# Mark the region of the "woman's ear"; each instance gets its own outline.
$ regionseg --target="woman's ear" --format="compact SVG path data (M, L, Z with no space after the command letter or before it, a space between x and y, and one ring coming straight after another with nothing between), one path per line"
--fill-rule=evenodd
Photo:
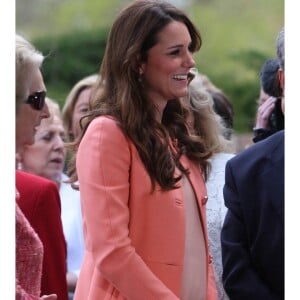
M145 72L145 63L141 63L139 67L139 72L140 76L144 74Z
M139 75L142 76L144 73L145 63L142 61L141 56L140 54L139 54L136 59L136 64L135 62L136 68L137 70Z

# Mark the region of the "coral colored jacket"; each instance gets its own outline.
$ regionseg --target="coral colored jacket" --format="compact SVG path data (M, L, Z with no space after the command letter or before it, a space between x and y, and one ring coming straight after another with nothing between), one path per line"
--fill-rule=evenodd
M63 232L61 217L61 211L60 200L56 184L45 178L16 170L16 186L20 196L17 200L19 206L33 228L38 235L44 247L44 254L41 285L41 295L46 295L54 293L58 295L57 300L68 300L68 294L66 276L66 244Z
M84 232L86 249L83 263L77 284L75 295L75 300L102 300L106 299L151 300L179 299L181 286L183 265L185 238L185 225L184 194L182 188L164 192L157 187L151 195L151 182L134 145L127 139L118 126L115 120L103 116L93 120L83 138L79 147L77 159L77 167L80 185ZM190 169L190 181L193 187L201 209L201 215L204 222L206 246L208 252L205 214L206 192L199 166L193 164L186 158L182 156L182 164ZM207 295L207 300L217 299L217 297L210 256L207 254L207 276L208 280Z

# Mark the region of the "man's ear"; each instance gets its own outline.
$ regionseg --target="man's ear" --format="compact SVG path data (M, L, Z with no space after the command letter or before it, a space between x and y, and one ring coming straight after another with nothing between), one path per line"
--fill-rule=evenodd
M279 68L278 73L278 75L280 86L283 92L284 92L284 72L282 68Z
M280 67L278 71L278 75L280 86L282 91L281 104L281 109L284 115L285 111L285 105L284 88L284 70L281 68Z

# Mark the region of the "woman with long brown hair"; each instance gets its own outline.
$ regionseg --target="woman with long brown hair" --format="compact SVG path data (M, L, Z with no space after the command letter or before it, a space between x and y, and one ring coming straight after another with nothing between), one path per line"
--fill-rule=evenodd
M184 118L179 114L175 119L163 120L164 109L170 100L181 106L180 98L187 95L190 69L196 65L192 54L202 46L200 34L186 15L180 10L166 2L141 0L132 3L119 14L111 28L100 72L101 78L91 101L91 112L82 120L83 128L81 136L75 145L77 152L73 159L73 183L79 179L85 240L85 254L75 293L75 300L108 299L216 299L216 292L208 246L205 215L205 205L207 198L205 183L210 152L200 138L190 136Z

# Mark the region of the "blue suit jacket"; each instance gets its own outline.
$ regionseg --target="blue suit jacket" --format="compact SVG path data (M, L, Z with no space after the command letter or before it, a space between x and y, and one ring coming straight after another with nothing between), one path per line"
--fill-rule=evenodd
M224 193L224 200L228 210L221 233L223 268L223 279L224 287L230 299L272 300L284 299L284 131L281 131L250 147L230 160L226 166Z

